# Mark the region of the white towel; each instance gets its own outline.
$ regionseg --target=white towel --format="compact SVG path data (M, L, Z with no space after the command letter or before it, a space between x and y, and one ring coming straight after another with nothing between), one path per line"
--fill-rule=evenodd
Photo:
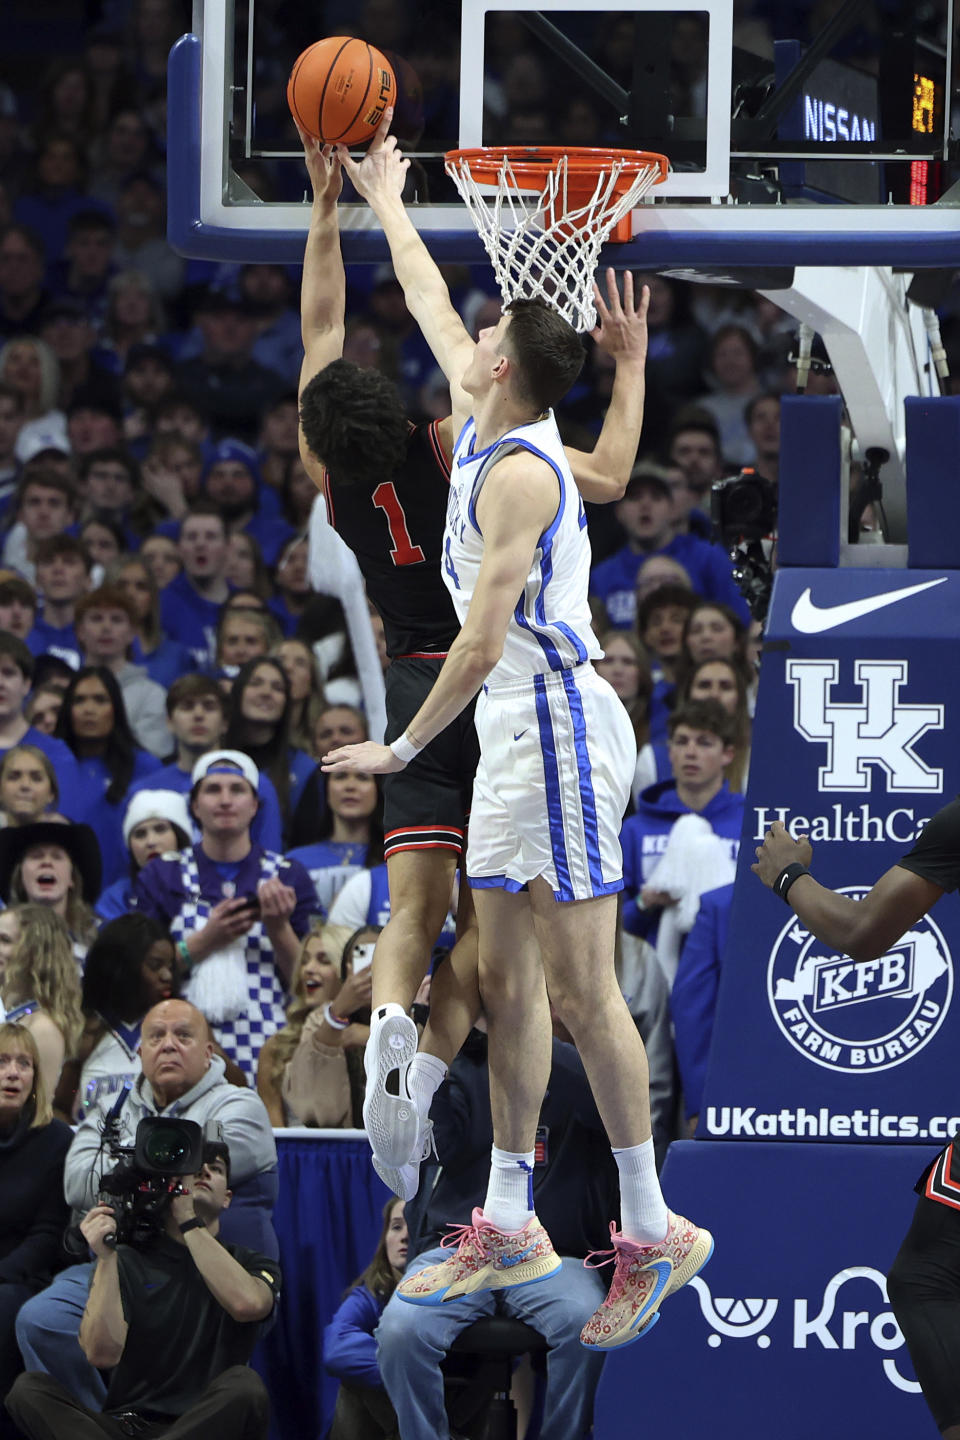
M240 939L199 963L191 972L185 991L186 998L200 1010L211 1023L218 1024L234 1020L247 1010L249 1000L245 940Z
M369 614L363 578L355 556L328 521L324 496L318 492L311 511L309 527L309 574L311 586L316 592L334 595L342 605L363 695L370 739L382 743L386 725L384 680Z
M701 894L733 881L736 873L736 862L729 856L730 842L716 835L703 817L692 813L678 818L671 829L667 847L643 885L669 894L677 903L663 909L658 927L656 949L659 963L671 988L676 974L683 938L691 929L698 913Z

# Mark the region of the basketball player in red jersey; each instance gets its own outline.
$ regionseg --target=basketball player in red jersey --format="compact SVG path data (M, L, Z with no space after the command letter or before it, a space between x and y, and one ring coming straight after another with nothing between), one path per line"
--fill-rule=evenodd
M399 737L432 687L459 626L440 572L453 434L451 418L416 427L406 420L395 385L382 374L343 361L345 284L336 214L342 176L336 155L300 131L314 198L304 261L301 308L304 357L300 390L300 449L304 464L325 496L328 518L357 557L370 598L383 618L390 662L386 683L387 743ZM470 707L401 771L386 777L384 827L392 915L378 940L374 959L371 1032L365 1055L368 1083L363 1115L378 1173L405 1200L416 1192L420 1159L430 1144L428 1115L432 1098L480 1009L475 922L466 886L462 886L457 945L433 978L430 1021L417 1054L417 1031L408 1014L444 920L463 844L478 748ZM583 498L604 503L622 496L636 455L643 415L647 289L634 307L631 276L626 275L624 304L610 271L607 302L597 295L601 323L593 339L616 359L616 379L602 431L593 452L566 451Z

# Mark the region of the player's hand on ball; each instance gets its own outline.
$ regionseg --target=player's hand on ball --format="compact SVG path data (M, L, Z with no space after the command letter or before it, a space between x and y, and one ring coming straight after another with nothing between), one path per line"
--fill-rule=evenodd
M342 188L342 172L339 154L333 146L327 145L310 135L295 121L304 149L305 163L312 186L314 201L332 205L336 204Z
M383 774L396 772L404 768L404 764L389 747L368 741L357 744L340 747L327 753L322 757L321 768L324 773L339 773L349 771L355 771L367 774Z
M808 867L812 858L812 847L807 837L803 836L795 841L781 821L773 823L767 832L762 845L756 848L756 862L750 866L752 870L768 888L772 887L778 876L789 864L798 863Z
M396 138L388 133L393 116L393 107L388 107L364 157L360 162L354 160L345 146L337 146L337 152L343 167L357 191L373 206L379 200L399 197L402 193L410 163L400 152Z

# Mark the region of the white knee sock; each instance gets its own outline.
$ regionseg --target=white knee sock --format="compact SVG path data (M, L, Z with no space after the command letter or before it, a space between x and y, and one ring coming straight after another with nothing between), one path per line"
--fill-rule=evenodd
M421 1127L428 1117L434 1095L447 1076L448 1067L442 1060L431 1055L418 1052L408 1067L406 1082L408 1094L415 1104L421 1121Z
M621 1200L621 1230L623 1235L644 1244L657 1244L665 1238L668 1227L668 1211L662 1195L656 1170L653 1142L652 1138L642 1144L613 1151L619 1173Z
M491 1167L487 1193L483 1208L484 1218L501 1230L512 1231L521 1230L534 1215L532 1182L535 1157L534 1151L523 1153L505 1152L494 1145L491 1149Z

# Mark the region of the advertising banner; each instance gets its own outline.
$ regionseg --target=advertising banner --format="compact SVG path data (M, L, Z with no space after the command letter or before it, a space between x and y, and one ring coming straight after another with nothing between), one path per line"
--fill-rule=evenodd
M694 1140L672 1145L662 1174L664 1193L670 1207L710 1228L716 1242L713 1257L689 1285L663 1303L660 1322L649 1335L607 1357L595 1410L595 1440L619 1440L634 1433L671 1438L818 1440L936 1440L938 1432L919 1390L901 1332L887 1302L885 1277L909 1225L916 1199L911 1188L924 1162L916 1147L709 1143Z
M813 845L812 874L824 885L857 900L910 849L928 819L960 790L958 754L960 703L960 573L900 570L781 570L776 578L765 636L739 867L698 1137L709 1139L937 1143L960 1128L960 1048L957 1044L956 956L960 954L960 901L947 896L884 955L860 965L813 938L788 907L754 877L748 868L769 826L779 819L795 837L806 833Z

